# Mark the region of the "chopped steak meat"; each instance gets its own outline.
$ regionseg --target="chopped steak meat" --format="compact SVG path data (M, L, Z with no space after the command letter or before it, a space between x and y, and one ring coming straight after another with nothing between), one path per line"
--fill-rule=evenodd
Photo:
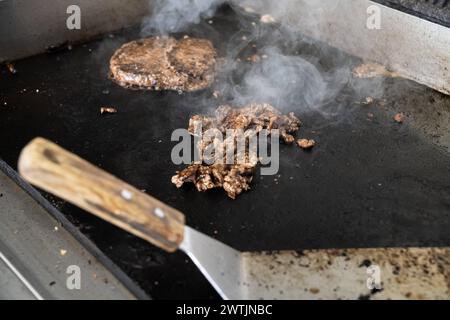
M316 143L315 140L303 139L299 139L297 142L298 146L303 149L307 150L312 148L314 147Z
M209 87L214 79L216 60L216 52L211 42L204 39L187 38L178 40L171 37L151 37L126 43L116 51L110 60L110 78L123 87L134 89L161 90L193 91Z
M172 182L179 188L186 182L194 183L198 191L203 192L215 188L223 188L227 193L230 198L235 199L237 195L250 188L250 184L252 180L252 176L255 166L245 165L238 165L214 164L209 166L204 164L193 164L172 177Z
M195 115L190 119L188 130L192 135L202 136L197 145L199 151L203 154L203 162L192 164L172 177L172 182L179 188L186 182L194 183L198 191L205 191L215 188L223 188L230 198L234 199L244 191L250 189L250 184L253 178L253 174L259 162L258 154L250 152L248 147L249 139L255 136L263 130L268 130L268 135L273 128L279 130L280 137L287 145L296 141L292 134L299 130L300 121L292 112L285 116L269 104L251 104L245 107L237 109L227 105L218 107L213 116ZM238 151L236 141L241 137L239 133L244 133L246 147L243 155ZM206 133L211 129L215 130L226 137L223 141ZM206 157L205 153L212 144L215 152ZM231 164L227 157L231 148Z
M201 124L203 132L209 129L214 128L219 130L225 134L227 129L241 129L245 130L252 129L257 133L264 129L269 130L278 129L284 142L289 144L293 142L293 137L291 134L299 130L300 126L300 120L292 112L287 115L281 114L279 110L268 104L251 104L243 108L237 109L227 105L221 106L215 111L215 115L211 117L199 115L191 117L188 130L191 134L195 133L195 126Z

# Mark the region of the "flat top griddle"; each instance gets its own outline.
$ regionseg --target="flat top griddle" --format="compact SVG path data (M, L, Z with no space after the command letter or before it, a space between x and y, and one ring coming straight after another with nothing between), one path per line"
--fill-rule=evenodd
M169 159L174 142L169 142L172 131L177 128L186 128L190 115L209 111L232 98L226 95L217 100L212 95L213 89L182 95L175 92L146 92L125 90L107 79L109 57L122 43L140 37L138 29L129 29L109 37L74 47L33 57L16 62L17 74L12 75L3 67L0 74L0 157L15 168L20 149L34 137L42 135L185 213L189 225L240 250L262 250L363 247L450 246L450 159L447 148L446 125L450 119L449 98L425 87L402 79L386 79L381 85L384 93L370 105L359 103L380 89L379 79L354 80L343 85L336 97L321 109L331 111L327 114L285 105L285 111L294 110L304 123L298 136L314 138L319 144L309 153L292 146L281 145L279 176L256 176L251 190L232 201L220 190L199 194L191 185L178 190L170 181L171 176L182 167L173 165ZM193 264L182 253L168 254L60 200L46 196L153 298L218 298L216 294ZM188 34L211 39L222 55L234 46L238 47L247 28L252 28L251 19L245 25L234 11L227 7L219 11L211 24L205 21L189 30ZM281 30L266 30L254 43L260 48L271 41L285 51L305 56L325 70L345 61L349 66L359 64L357 59L310 41L296 41L296 46L282 37L268 39L266 35ZM237 84L251 65L243 59L242 67L230 74ZM117 107L118 114L100 116L99 108L105 105ZM399 125L392 120L396 112L405 112L408 116L405 124ZM253 47L249 45L239 49L243 58L250 53Z

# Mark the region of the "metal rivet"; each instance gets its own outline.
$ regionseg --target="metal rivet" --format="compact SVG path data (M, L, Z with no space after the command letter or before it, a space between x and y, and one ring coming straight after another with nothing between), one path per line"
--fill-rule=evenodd
M160 218L164 218L165 216L165 214L163 210L159 208L155 208L154 210L154 214Z
M128 200L131 200L133 196L131 192L129 190L124 189L121 191L121 195L124 199Z

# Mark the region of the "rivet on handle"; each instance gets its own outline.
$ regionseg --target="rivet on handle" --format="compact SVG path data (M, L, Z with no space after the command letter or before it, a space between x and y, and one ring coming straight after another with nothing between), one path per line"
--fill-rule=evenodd
M162 218L166 217L165 216L165 214L163 210L157 207L157 208L154 209L154 213L157 217Z

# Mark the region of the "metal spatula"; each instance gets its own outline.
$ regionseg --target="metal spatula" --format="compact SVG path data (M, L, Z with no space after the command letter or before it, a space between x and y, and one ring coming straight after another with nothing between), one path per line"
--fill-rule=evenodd
M361 297L395 298L414 297L419 292L425 298L447 297L448 293L445 283L445 276L436 265L433 269L434 273L425 274L418 265L403 272L402 277L396 277L392 270L403 263L409 263L405 257L412 259L431 259L437 255L449 258L449 249L389 249L331 250L294 252L290 251L271 253L242 253L185 225L185 219L183 214L56 145L42 138L36 138L23 149L18 166L21 175L29 182L169 252L181 249L189 256L220 295L225 299L269 299L344 298L351 299ZM381 277L384 288L376 287ZM368 266L373 266L371 273L367 274Z

